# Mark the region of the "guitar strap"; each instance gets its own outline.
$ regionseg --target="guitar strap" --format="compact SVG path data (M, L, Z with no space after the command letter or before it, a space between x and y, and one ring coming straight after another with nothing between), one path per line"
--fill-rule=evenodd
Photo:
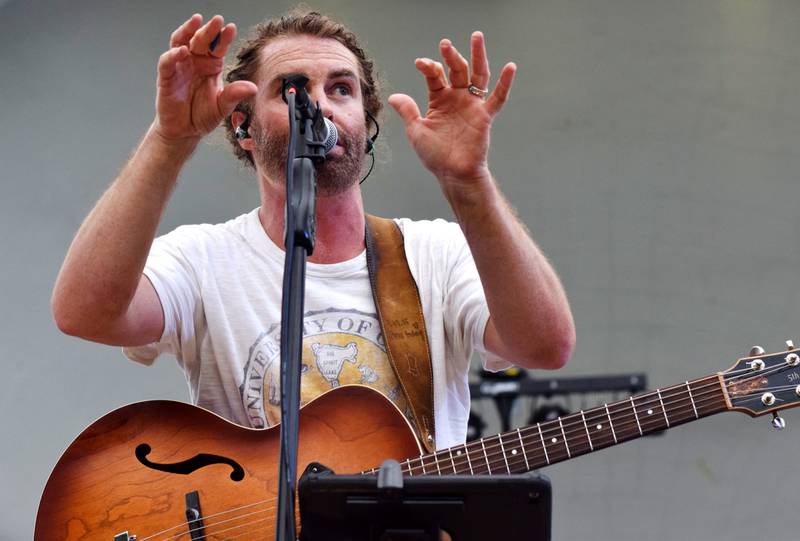
M410 271L406 257L402 232L393 220L367 215L365 236L367 264L372 290L385 343L388 359L407 398L419 438L428 452L435 452L435 432L433 402L433 380L429 344L417 285Z

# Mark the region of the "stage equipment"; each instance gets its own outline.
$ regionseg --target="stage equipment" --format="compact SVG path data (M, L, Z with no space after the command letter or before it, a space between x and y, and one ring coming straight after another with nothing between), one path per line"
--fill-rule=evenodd
M393 460L386 460L375 475L337 475L317 462L308 466L299 483L299 496L302 524L300 541L439 541L442 530L454 541L484 541L490 539L501 539L505 541L549 541L551 537L551 487L548 477L538 474L481 476L472 477L451 475L433 476L404 476L399 463Z
M498 410L503 431L508 431L512 424L511 415L514 405L518 398L523 397L583 396L591 394L624 392L628 394L634 394L647 389L647 375L642 373L538 379L531 378L526 371L515 367L499 372L480 371L480 382L470 384L471 400L492 399ZM557 417L570 412L569 409L559 406ZM476 412L475 417L485 427L485 423ZM535 410L531 422L536 416ZM481 436L482 429L477 436Z

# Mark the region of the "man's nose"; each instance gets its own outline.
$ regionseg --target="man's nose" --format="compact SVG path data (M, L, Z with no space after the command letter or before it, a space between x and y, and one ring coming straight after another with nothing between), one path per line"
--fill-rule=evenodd
M327 95L323 89L315 89L309 94L314 103L318 105L324 117L331 119L333 118L333 110L330 102Z

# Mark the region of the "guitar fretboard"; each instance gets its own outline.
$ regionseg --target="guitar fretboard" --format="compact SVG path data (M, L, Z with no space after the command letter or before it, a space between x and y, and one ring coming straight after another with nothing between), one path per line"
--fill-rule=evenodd
M724 391L717 375L646 393L620 401L571 414L554 420L514 430L407 460L401 463L403 473L411 476L461 474L475 475L486 474L516 474L543 467L609 447L723 411L727 409ZM377 468L363 473L375 473Z

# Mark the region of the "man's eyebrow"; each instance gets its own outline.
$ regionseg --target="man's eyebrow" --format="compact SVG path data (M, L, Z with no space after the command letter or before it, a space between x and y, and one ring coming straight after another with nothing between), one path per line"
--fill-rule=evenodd
M328 78L347 78L358 79L357 75L353 71L349 69L338 69L328 73Z
M280 73L276 75L270 80L269 85L271 86L277 83L283 84L283 80L292 77L300 75L308 77L304 73L296 72L283 72L285 73Z
M327 75L327 78L331 79L340 78L348 78L358 80L358 77L355 72L350 69L344 68L331 70ZM269 83L270 86L276 83L282 84L283 80L289 77L300 75L307 76L307 74L295 72L283 72L285 73L280 73L274 76Z

